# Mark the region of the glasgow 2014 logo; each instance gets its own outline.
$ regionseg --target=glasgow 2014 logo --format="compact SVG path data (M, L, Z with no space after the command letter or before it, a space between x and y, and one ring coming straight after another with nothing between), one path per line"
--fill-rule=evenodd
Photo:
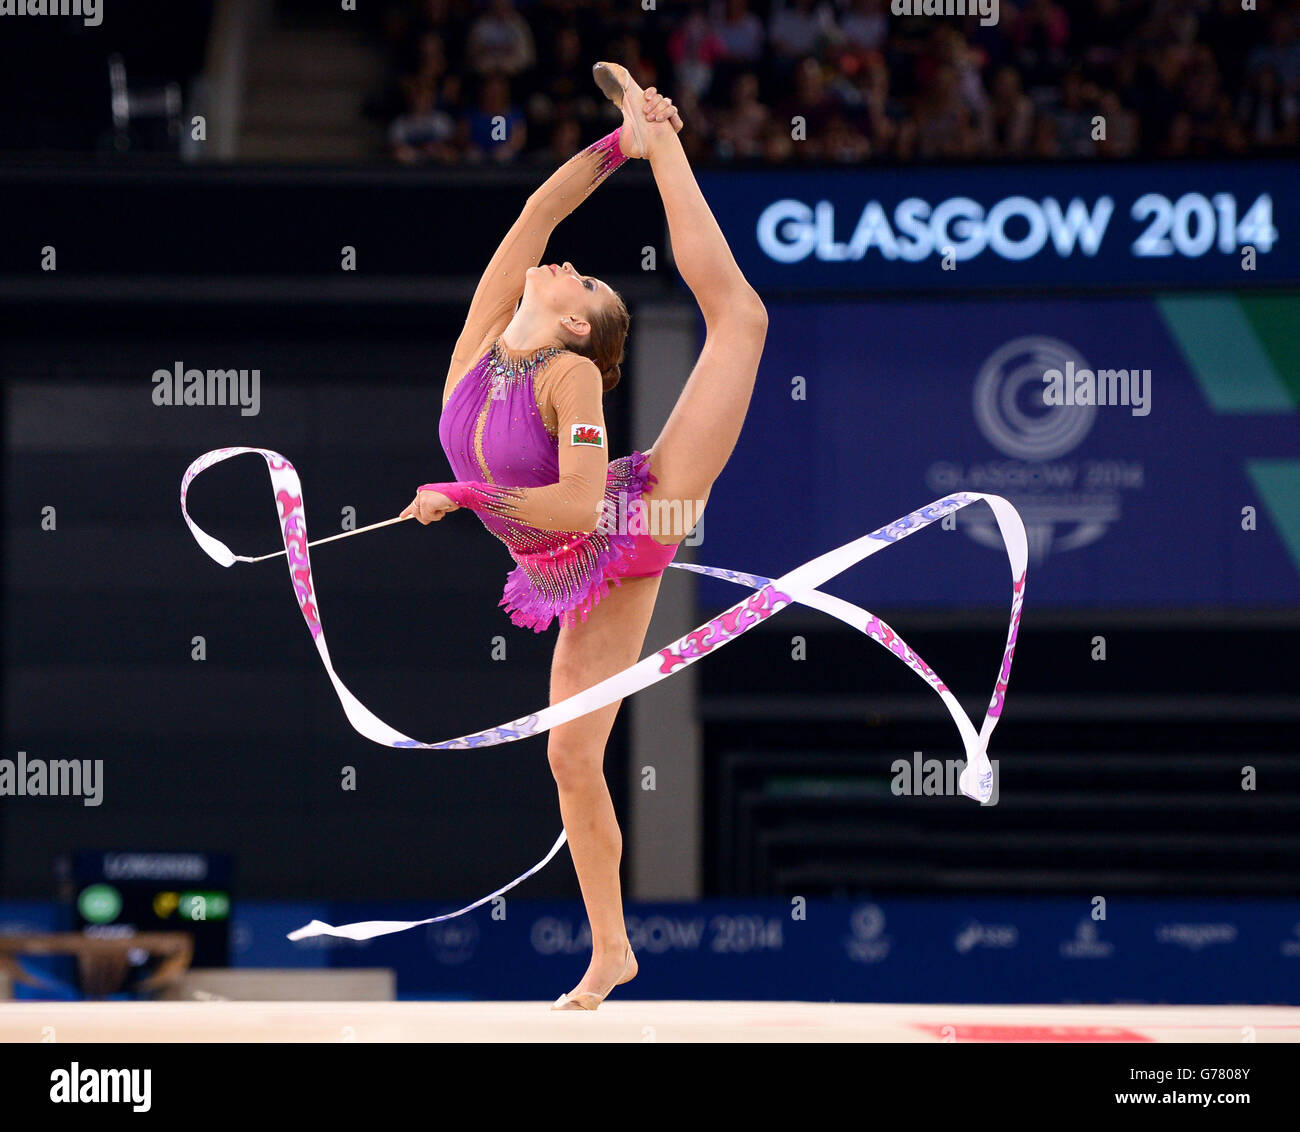
M1044 373L1088 370L1088 363L1077 349L1053 337L1030 335L1008 341L983 361L974 383L972 402L974 421L986 440L1006 458L962 463L938 460L927 469L928 486L941 492L976 491L1005 495L1017 507L1025 521L1031 561L1040 562L1049 555L1096 543L1121 516L1122 492L1143 487L1143 464L1123 459L1063 459L1083 445L1096 423L1098 407L1092 404L1048 404L1044 398ZM982 509L969 508L957 516L958 526L977 542L994 549L1002 546L992 517Z

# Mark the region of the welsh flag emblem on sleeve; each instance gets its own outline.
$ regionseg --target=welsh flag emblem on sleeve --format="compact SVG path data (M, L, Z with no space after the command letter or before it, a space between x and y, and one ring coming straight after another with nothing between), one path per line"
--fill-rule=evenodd
M587 445L600 448L604 446L604 435L601 426L589 424L573 424L571 438L571 446Z

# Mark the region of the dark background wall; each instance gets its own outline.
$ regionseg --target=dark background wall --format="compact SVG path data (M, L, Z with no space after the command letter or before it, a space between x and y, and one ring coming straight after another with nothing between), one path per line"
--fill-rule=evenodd
M197 548L179 513L179 480L190 461L206 450L235 443L275 448L300 470L312 538L339 532L344 507L355 507L358 526L397 514L420 483L449 477L436 433L445 368L479 269L527 187L458 183L318 184L311 190L254 175L234 188L218 173L151 180L54 174L53 183L11 172L0 186L6 212L27 214L26 239L7 245L0 310L5 417L4 748L8 757L104 759L105 803L89 809L67 799L0 801L0 891L8 898L48 898L55 854L83 845L235 850L240 894L250 898L474 896L509 879L548 848L561 826L542 739L456 756L383 750L353 734L322 672L278 561L222 571ZM546 704L551 637L516 629L496 607L511 560L469 514L427 529L412 524L323 548L312 557L336 668L363 702L406 733L435 741L517 717ZM277 546L275 511L263 463L248 457L206 473L189 496L195 520L241 554L267 553ZM631 180L592 208L580 232L557 235L554 252L614 281L660 233L661 212L639 225L613 221L646 187ZM180 360L188 367L260 369L261 413L246 418L234 407L156 407L151 374ZM627 446L627 388L606 401L613 445ZM571 870L547 870L535 894L577 896ZM615 798L622 800L623 728L617 731L608 764ZM362 272L338 271L342 244L357 246ZM44 244L58 248L58 272L37 270ZM657 285L625 276L630 302ZM358 790L341 790L342 767L357 768ZM57 508L57 530L39 529L44 506ZM190 659L194 636L206 638L207 659ZM505 638L506 660L491 660L496 638Z

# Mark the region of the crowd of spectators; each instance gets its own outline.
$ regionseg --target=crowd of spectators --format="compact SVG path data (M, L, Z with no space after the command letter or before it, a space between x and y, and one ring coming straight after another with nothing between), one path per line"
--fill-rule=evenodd
M654 84L674 99L689 127L682 139L696 162L838 162L1010 158L1219 156L1296 150L1300 85L1300 0L1000 0L995 24L970 16L893 15L886 0L405 0L389 7L382 26L389 59L388 87L370 108L389 122L389 151L400 162L556 162L619 121L591 80L591 63L605 58L626 64L643 86Z

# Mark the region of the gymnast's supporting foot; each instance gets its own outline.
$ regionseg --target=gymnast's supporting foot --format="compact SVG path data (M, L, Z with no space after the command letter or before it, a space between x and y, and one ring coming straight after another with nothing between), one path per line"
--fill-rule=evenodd
M561 996L552 1006L551 1010L596 1010L614 988L631 981L638 974L638 965L629 943L625 943L623 952L611 981L609 971L611 964L594 954L586 975L574 990ZM582 988L592 986L605 987L604 992Z

